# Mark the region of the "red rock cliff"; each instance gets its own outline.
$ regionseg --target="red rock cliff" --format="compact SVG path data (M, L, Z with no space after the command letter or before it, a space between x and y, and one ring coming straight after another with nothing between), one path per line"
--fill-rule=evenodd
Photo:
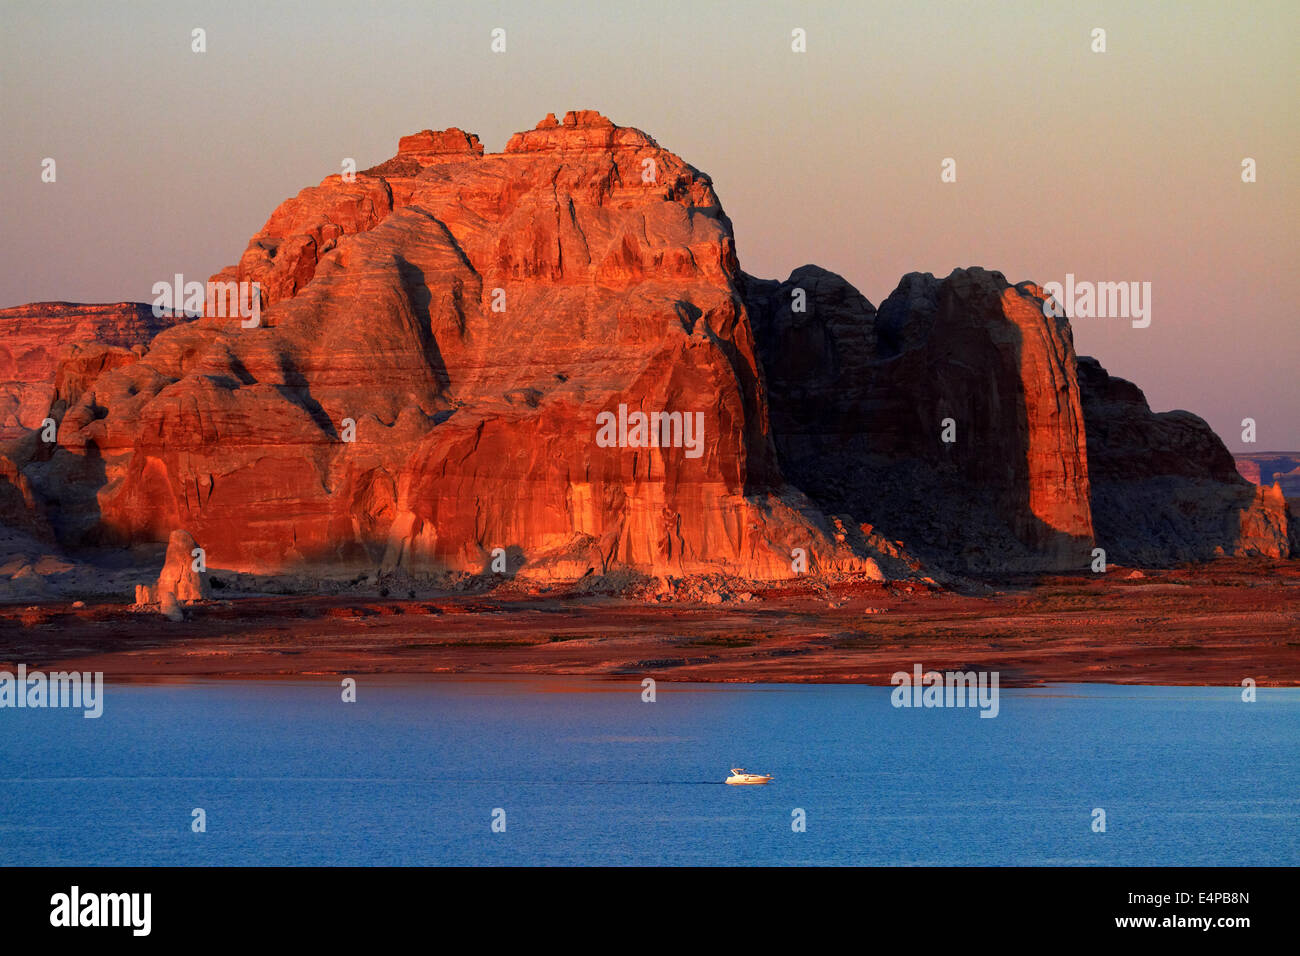
M483 570L495 548L505 549L511 573L566 578L623 567L653 573L728 571L759 578L790 575L792 547L809 549L813 566L869 567L827 532L823 517L778 472L769 433L764 392L729 223L708 178L643 134L584 110L513 137L504 153L484 155L475 138L456 130L405 137L396 157L346 182L334 176L281 205L236 265L215 278L257 281L264 287L262 326L244 330L236 319L201 319L159 334L141 362L104 372L66 408L52 471L99 481L86 540L162 542L175 527L193 532L214 567L273 570L294 566ZM598 415L626 410L699 416L704 428L698 447L602 447L596 441Z
M44 301L0 310L0 441L16 438L37 427L49 412L54 397L56 373L60 361L88 348L105 361L121 363L132 360L120 356L104 360L105 351L115 349L128 354L133 347L146 345L158 332L174 323L174 319L153 317L151 306L134 303L91 305Z

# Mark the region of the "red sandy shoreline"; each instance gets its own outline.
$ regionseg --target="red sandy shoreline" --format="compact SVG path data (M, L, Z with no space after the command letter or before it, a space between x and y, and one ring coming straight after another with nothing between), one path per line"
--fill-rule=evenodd
M1261 686L1300 686L1300 561L1262 563L1228 562L1128 577L1052 577L1024 587L1004 586L986 596L873 584L829 586L822 592L775 590L755 592L761 600L736 605L650 605L613 598L455 595L424 601L353 597L250 596L194 607L183 624L123 605L0 607L0 665L101 671L115 681L182 678L278 678L349 674L579 675L703 682L805 682L889 684L890 674L919 665L936 670L997 670L1004 686L1059 682L1237 686L1248 676Z

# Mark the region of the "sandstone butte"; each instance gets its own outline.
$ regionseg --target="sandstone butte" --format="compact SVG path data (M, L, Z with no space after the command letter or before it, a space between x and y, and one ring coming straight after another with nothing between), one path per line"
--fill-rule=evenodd
M911 273L878 309L840 276L806 265L783 282L754 279L740 269L731 225L708 177L639 131L582 110L514 135L501 154L486 154L477 137L456 129L403 136L396 156L347 180L335 175L283 202L221 280L260 283L261 326L242 329L238 318L154 319L147 306L39 304L0 311L0 420L8 431L0 456L0 522L68 549L197 540L211 569L338 576L377 570L484 573L502 548L510 576L554 582L619 572L667 577L719 573L766 580L795 574L794 548L806 551L809 574L884 576L1086 568L1097 545L1114 561L1159 565L1229 555L1289 556L1297 524L1279 490L1249 485L1209 426L1189 412L1152 413L1139 390L1075 354L1068 322L1043 316L1041 288L974 267L943 278ZM703 414L703 444L698 458L677 447L602 447L594 440L598 414L627 409ZM48 416L57 421L57 443L42 442L34 429ZM942 441L944 419L952 419L956 441Z

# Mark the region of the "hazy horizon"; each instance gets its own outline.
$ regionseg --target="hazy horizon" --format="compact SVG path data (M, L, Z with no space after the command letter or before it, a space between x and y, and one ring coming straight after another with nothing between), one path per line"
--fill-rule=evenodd
M807 262L838 272L878 306L905 274L980 265L1017 280L1151 282L1152 324L1135 329L1127 319L1076 319L1076 350L1142 387L1155 410L1185 408L1205 418L1234 452L1300 449L1295 380L1300 332L1287 304L1300 293L1295 68L1300 11L1281 2L1253 6L1248 17L1222 4L1094 4L1084 11L942 3L900 9L764 4L746 8L674 3L627 12L576 2L559 13L516 3L486 3L448 12L420 2L376 5L132 4L55 3L0 12L5 229L0 308L36 301L152 301L152 284L179 272L200 280L233 263L279 202L339 171L346 156L363 169L393 155L402 134L457 126L479 135L490 152L549 113L589 107L647 134L710 176L733 224L741 266L753 275L780 279ZM940 182L940 163L949 156L957 162L957 182ZM494 26L507 30L507 52L488 49ZM1107 52L1090 51L1092 28L1107 29ZM791 29L807 30L807 53L791 52ZM1257 443L1243 446L1240 421L1257 421ZM57 183L40 181L45 156L57 161ZM207 52L190 51L194 27L206 29ZM1258 182L1241 182L1244 157L1256 160Z

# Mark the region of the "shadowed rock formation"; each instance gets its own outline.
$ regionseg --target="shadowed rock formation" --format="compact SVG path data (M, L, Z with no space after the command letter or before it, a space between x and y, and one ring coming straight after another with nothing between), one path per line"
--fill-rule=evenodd
M1202 418L1184 410L1152 413L1141 390L1135 384L1108 374L1094 358L1079 358L1079 377L1083 395L1094 519L1098 545L1106 550L1108 559L1130 564L1162 565L1207 560L1221 555L1287 557L1290 549L1286 502L1280 488L1255 486L1241 477L1231 454Z
M878 311L848 283L836 275L808 265L782 283L749 280L748 289L769 387L773 430L785 474L828 510L852 514L936 565L976 571L1084 567L1092 545L1087 460L1072 340L1067 322L1043 317L1041 291L1027 282L1013 287L998 273L979 269L957 270L941 281L928 274L909 274Z

